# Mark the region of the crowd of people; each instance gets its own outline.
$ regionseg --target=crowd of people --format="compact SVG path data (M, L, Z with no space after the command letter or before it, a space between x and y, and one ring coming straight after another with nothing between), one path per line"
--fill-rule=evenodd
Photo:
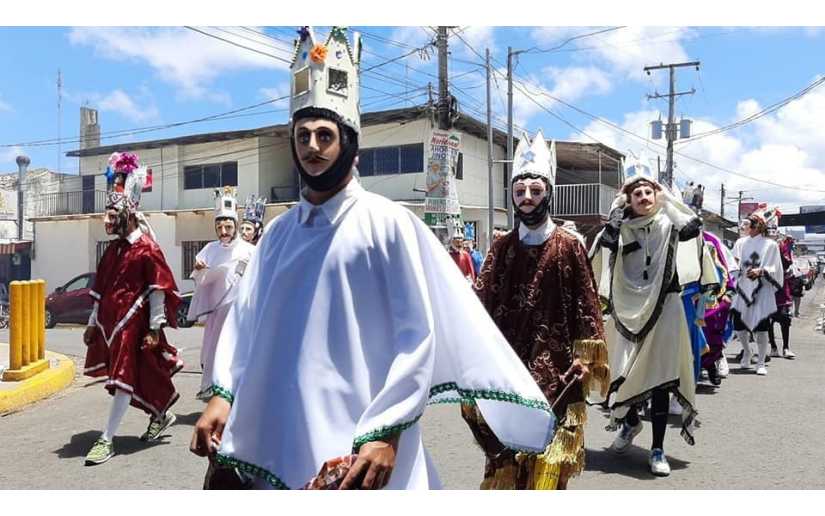
M681 437L693 445L698 414L695 392L703 370L717 387L728 372L724 351L735 332L743 348L740 368L752 369L751 337L757 342L756 374L765 375L772 323L781 324L784 358L793 358L788 335L795 292L791 242L771 239L777 211L764 210L749 216L747 232L731 251L703 227L696 211L657 179L643 158L626 168L626 178L605 225L589 249L573 224L557 225L549 215L556 177L555 145L540 133L520 138L510 171L516 228L496 236L485 258L456 222L447 252L424 222L403 207L360 187L356 165L361 136L358 79L360 42L350 43L345 28L334 27L322 53L312 29L303 27L296 45L290 113L290 142L296 168L304 185L299 203L264 227L265 199L248 198L241 219L233 189L215 191L215 240L202 249L193 263L194 294L188 317L205 323L201 355L202 381L196 396L207 403L193 433L189 450L208 459L204 488L410 489L439 487L438 476L422 444L419 420L428 404L454 402L487 461L480 475L482 489L564 489L584 468L588 402L609 411L616 455L626 452L642 428L640 412L649 408L653 434L648 464L653 475L670 474L664 444L669 412L681 414ZM145 176L134 154L112 155L112 187L105 218L106 231L116 238L102 257L92 292L96 305L83 338L88 346L85 374L104 377L113 401L104 430L86 457L87 465L103 464L114 455L113 437L129 404L143 410L151 418L143 440L154 440L176 420L171 408L179 397L171 378L184 366L163 330L174 325L179 296L171 271L138 204Z

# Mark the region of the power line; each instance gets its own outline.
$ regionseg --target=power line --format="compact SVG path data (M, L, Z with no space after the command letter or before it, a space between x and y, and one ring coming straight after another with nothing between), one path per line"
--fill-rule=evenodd
M576 40L585 38L621 29L626 28L626 26L616 26L597 31L578 35L568 38L559 44L553 47L545 49L541 49L537 47L532 47L520 53L548 53L558 51L568 44Z
M191 26L184 26L188 29L199 33L212 38L219 40L237 47L251 51L277 60L283 62L287 64L291 64L291 61L275 55L256 49L249 47L227 39L201 30Z

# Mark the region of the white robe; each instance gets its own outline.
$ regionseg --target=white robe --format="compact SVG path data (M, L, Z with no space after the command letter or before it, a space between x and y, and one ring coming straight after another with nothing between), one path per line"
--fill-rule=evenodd
M734 248L735 257L740 262L740 269L736 275L736 290L737 294L732 303L732 310L738 311L745 326L752 330L756 328L760 322L776 312L775 292L782 288L784 280L784 271L781 260L780 252L776 242L761 235L757 235L744 240L739 248ZM767 275L753 280L747 277L747 270L758 267L764 269Z
M412 212L383 197L367 192L355 181L319 207L303 201L267 226L221 334L214 376L215 389L234 402L219 450L219 462L234 465L277 488L300 488L318 472L324 461L354 452L361 444L401 431L395 469L387 488L426 489L440 485L424 450L418 420L427 404L475 399L490 427L507 447L542 453L553 438L556 421L544 396L434 235Z
M200 359L202 369L201 394L212 386L212 371L216 349L220 332L230 308L236 297L238 282L255 248L254 246L238 237L227 245L217 241L210 242L196 255L196 259L207 263L207 268L193 271L190 277L195 281L195 291L192 297L187 317L190 320L205 320L205 327Z

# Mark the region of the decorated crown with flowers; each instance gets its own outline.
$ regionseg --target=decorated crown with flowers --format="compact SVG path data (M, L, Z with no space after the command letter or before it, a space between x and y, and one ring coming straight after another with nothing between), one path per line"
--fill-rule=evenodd
M354 32L352 45L347 37L347 27L333 27L327 38L322 42L316 36L311 27L306 26L299 29L291 65L291 86L290 119L295 112L308 107L328 109L340 115L344 123L360 134L360 103L358 68L360 64L361 44L360 35Z

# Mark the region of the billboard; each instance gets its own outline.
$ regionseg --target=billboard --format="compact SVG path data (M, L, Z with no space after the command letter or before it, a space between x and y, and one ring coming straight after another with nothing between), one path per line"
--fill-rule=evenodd
M799 213L801 214L813 212L825 211L825 205L809 205L807 206L800 206ZM819 225L814 226L805 226L806 233L816 233L821 234L825 233L825 226Z

